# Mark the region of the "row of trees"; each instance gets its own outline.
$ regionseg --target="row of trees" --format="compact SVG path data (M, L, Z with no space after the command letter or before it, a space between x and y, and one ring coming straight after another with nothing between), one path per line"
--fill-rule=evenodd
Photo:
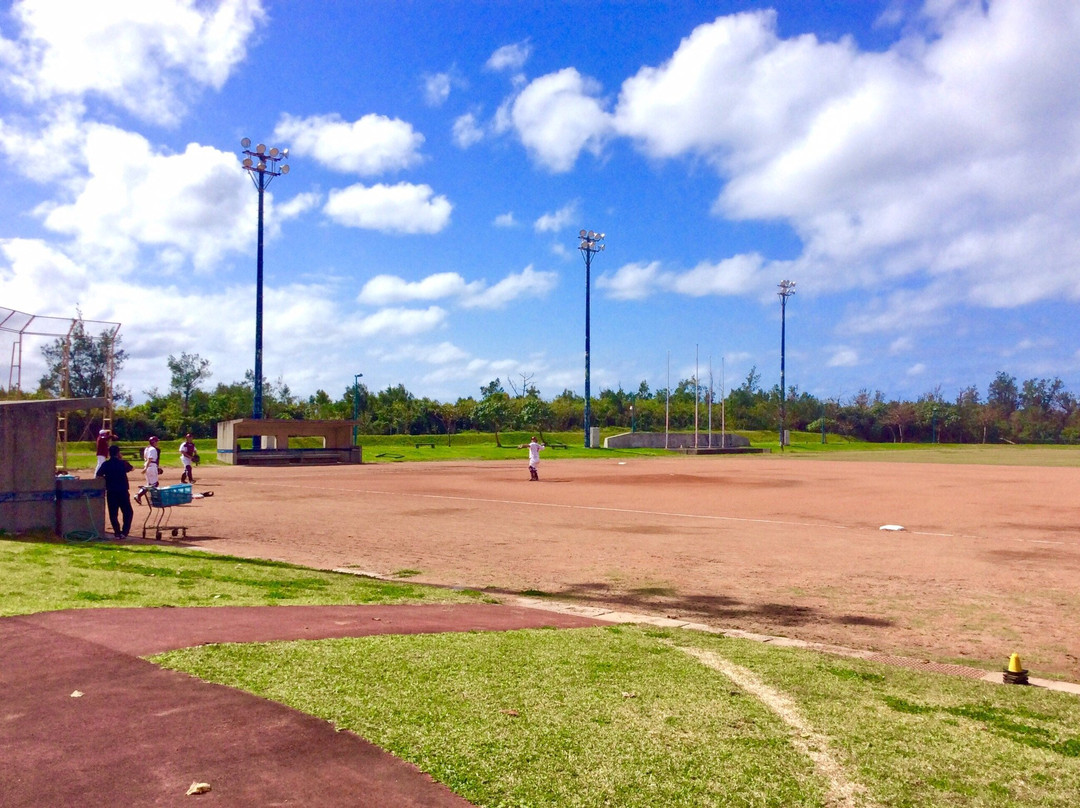
M1015 443L1080 443L1080 402L1057 377L1022 381L1000 371L988 386L985 398L974 385L961 391L955 400L946 400L938 388L913 401L889 400L879 391L862 390L848 401L821 399L790 386L783 401L788 429L846 435L877 442ZM283 379L263 383L263 411L267 418L324 419L358 419L363 434L448 434L470 430L574 431L583 428L584 398L568 389L546 400L526 376L519 387L508 379L509 394L498 377L479 389L479 394L447 403L415 396L400 384L375 393L363 385L347 387L337 399L322 389L306 398L294 395ZM591 402L593 425L650 431L701 429L728 430L778 430L782 397L778 385L763 389L760 375L754 367L740 385L721 399L694 378L681 380L674 388L652 391L645 380L633 391L604 389ZM113 427L123 440L140 440L153 433L171 439L190 432L201 438L214 435L217 422L251 415L254 377L249 371L244 380L203 388L212 375L209 361L194 353L166 359L171 381L167 391L145 390L146 401L135 406L129 394L119 389ZM127 357L122 348L86 334L79 321L73 334L69 362L71 395L82 398L103 395L107 355L111 350L114 370L118 373ZM63 346L60 340L42 350L48 367L35 396L59 396ZM88 439L96 429L95 414L71 414L68 435Z

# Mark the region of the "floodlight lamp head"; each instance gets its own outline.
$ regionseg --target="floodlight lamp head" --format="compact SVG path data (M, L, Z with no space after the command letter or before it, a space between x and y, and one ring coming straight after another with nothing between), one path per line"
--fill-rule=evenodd
M250 157L245 157L242 163L243 167L248 168L252 168L253 162Z
M262 172L266 170L266 165L264 162L260 162L256 167L258 171Z
M282 157L287 160L289 153L289 149L285 147L282 151Z
M251 145L251 141L249 137L245 137L240 141L242 148L247 149Z
M266 150L266 146L263 144L258 144L256 148L256 152L260 155L265 154Z
M288 166L287 164L282 166L281 171L282 174L288 174L290 169L289 164Z
M583 229L579 231L579 236L582 240L583 239L585 238L587 234L586 230Z
M277 147L272 147L269 152L270 156L273 157L277 157L279 153L279 151Z

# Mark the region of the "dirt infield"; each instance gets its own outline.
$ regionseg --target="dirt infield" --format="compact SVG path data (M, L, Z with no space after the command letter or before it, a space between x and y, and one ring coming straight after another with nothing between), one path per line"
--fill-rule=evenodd
M172 513L173 521L190 526L189 546L240 555L284 560L322 568L348 567L385 576L409 575L413 581L517 593L534 590L586 603L663 614L720 626L942 660L1004 665L1014 651L1034 673L1080 679L1080 469L807 460L776 456L571 459L544 459L540 483L530 483L524 461L427 463L301 468L204 467L195 489L216 494ZM902 525L904 531L881 531L885 524Z

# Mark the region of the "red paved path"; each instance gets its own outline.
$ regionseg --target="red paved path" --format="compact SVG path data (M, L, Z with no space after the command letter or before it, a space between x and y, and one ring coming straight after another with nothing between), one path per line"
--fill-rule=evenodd
M501 605L453 605L120 609L73 610L0 619L0 806L160 806L183 805L278 806L466 806L470 805L422 772L349 732L337 732L330 723L258 697L159 668L137 656L205 643L478 630L506 630L549 626L565 628L601 625L589 618ZM194 781L211 783L213 791L197 797L185 796Z

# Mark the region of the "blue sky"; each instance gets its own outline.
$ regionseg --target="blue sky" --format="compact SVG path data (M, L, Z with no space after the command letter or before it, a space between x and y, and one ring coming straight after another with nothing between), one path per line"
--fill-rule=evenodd
M373 391L402 383L414 394L445 400L476 394L491 378L535 384L545 397L584 388L584 267L576 234L582 228L606 233L606 248L592 266L591 388L666 384L699 373L736 387L755 365L766 388L779 382L780 279L798 282L787 308L787 383L818 396L845 401L864 388L907 399L938 389L949 400L970 384L984 392L998 370L1025 378L1057 376L1080 392L1080 158L1080 5L1073 0L778 2L392 2L101 0L90 14L65 14L66 2L29 0L0 6L0 306L34 314L118 321L130 358L118 381L135 395L168 385L167 356L187 351L212 360L213 382L238 380L254 363L256 192L240 164L240 138L290 149L289 168L267 191L264 374L305 396L322 387L338 398L358 372ZM23 388L37 386L41 338L24 342ZM11 335L0 335L5 360Z

